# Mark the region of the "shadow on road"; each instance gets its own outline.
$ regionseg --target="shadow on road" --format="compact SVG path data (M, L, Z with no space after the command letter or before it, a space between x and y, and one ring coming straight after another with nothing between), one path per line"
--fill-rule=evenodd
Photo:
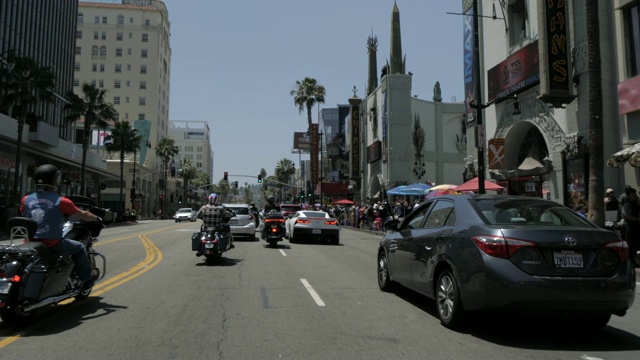
M491 343L515 348L530 349L573 351L597 351L602 352L635 351L640 350L640 337L636 335L609 325L599 330L588 331L577 327L566 319L561 317L535 317L517 313L507 312L489 311L485 312L467 312L467 325L459 331ZM394 293L399 297L427 313L437 319L438 315L435 301L407 289L401 288ZM441 331L453 331L443 327ZM617 317L613 314L612 321Z

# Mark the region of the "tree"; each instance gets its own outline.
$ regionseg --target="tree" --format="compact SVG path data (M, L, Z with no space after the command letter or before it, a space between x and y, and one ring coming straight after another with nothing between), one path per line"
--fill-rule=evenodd
M302 80L297 80L293 90L291 90L290 95L294 97L294 103L298 108L301 114L306 108L307 114L308 128L309 134L311 134L312 126L312 115L311 110L316 103L324 103L326 94L325 87L319 84L316 79L307 77ZM314 168L314 163L317 157L316 153L318 148L311 146L310 156L311 158L311 169L310 173L312 183L315 179Z
M8 110L8 115L12 116L13 112L17 112L17 127L16 152L14 168L13 189L10 200L10 204L17 204L19 193L22 144L24 128L30 108L34 107L39 101L52 102L54 98L53 91L55 84L55 77L51 68L40 66L35 60L25 57L16 57L11 53L6 61L13 64L12 68L0 67L0 87L1 101L0 108Z
M597 225L604 226L604 196L602 182L604 172L603 147L603 124L602 120L603 112L602 78L601 73L600 33L598 11L598 0L586 0L586 10L587 42L588 48L587 52L589 87L588 107L589 111L589 166L588 213L589 219Z
M75 122L82 118L84 119L82 146L82 156L80 184L80 195L86 195L85 182L86 159L91 137L91 131L93 127L105 128L116 118L116 111L111 103L106 102L106 96L107 90L98 88L94 85L89 83L82 84L82 97L71 91L67 93L67 97L70 103L65 105L65 110L69 111L68 115L64 117L67 122Z
M162 159L163 165L163 181L162 192L164 197L166 197L167 180L166 177L167 166L170 160L179 152L178 148L175 144L174 140L170 138L162 137L156 145L155 150L156 155ZM162 213L166 215L166 198L162 205Z
M292 176L295 174L295 165L290 159L284 158L279 161L274 170L274 174L275 180L279 182L276 186L280 189L281 197L283 202L285 199L285 192L289 187L288 185L285 190L285 184L289 184Z
M183 194L183 198L186 201L188 190L190 180L191 182L196 177L198 170L192 164L190 160L185 158L179 164L180 169L181 167L181 172L180 176L182 177L184 184Z
M142 136L137 134L137 130L131 127L130 123L124 120L116 122L110 133L105 139L110 141L104 145L108 153L116 152L120 152L120 182L119 205L119 210L122 211L124 202L123 199L124 175L124 163L125 153L138 152L142 140ZM134 175L134 182L135 180L135 173Z

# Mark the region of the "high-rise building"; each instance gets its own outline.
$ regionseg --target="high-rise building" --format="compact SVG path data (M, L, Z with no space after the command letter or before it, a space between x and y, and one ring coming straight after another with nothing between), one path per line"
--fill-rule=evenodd
M116 121L128 120L143 138L139 151L135 154L127 154L126 177L127 189L132 188L134 168L137 173L135 190L137 199L128 198L123 205L119 204L119 190L110 186L103 196L105 204L115 208L134 206L145 215L154 211L157 206L152 199L159 199L158 186L161 176L162 160L156 157L153 148L163 137L168 137L171 53L170 40L170 25L167 8L162 0L123 0L122 3L102 2L79 2L75 54L75 75L73 79L74 91L81 96L83 83L89 83L107 91L107 101L112 103L117 112ZM108 168L119 174L119 156L107 156ZM99 152L102 144L96 129L92 142ZM125 191L128 196L133 192Z
M64 121L65 94L73 88L74 54L78 0L38 1L0 0L0 66L5 76L0 81L0 102L5 106L0 106L0 203L9 204L14 193L18 196L34 191L33 172L37 166L47 163L57 166L62 173L63 183L58 189L63 195L78 194L80 189L79 183L82 157L81 147L76 144L72 125ZM37 81L33 72L16 73L16 65L19 59L31 59L40 67L48 67L54 75L54 86L51 90L52 101L39 100L31 104L28 111L33 115L24 127L19 162L16 151L18 115L2 98L13 90L1 87L12 79L30 86ZM86 159L85 174L88 194L96 195L102 181L113 176L106 171L106 166L96 154L89 154ZM15 187L13 175L17 173L19 177Z
M178 149L178 153L175 159L176 164L180 165L183 160L188 160L197 170L206 174L212 180L208 183L213 183L213 167L214 163L213 152L211 148L211 144L210 129L208 123L204 121L175 121L171 120L169 130L169 137L173 139ZM182 189L185 190L195 190L191 192L193 201L197 199L198 189ZM204 192L200 195L207 195Z

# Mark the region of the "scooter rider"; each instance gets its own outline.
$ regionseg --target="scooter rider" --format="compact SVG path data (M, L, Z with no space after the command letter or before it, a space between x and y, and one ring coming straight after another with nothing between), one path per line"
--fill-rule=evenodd
M264 211L265 217L266 215L271 210L275 210L280 211L280 209L277 203L278 199L275 195L271 195L267 197Z
M233 213L227 210L224 206L218 205L219 197L216 193L211 193L208 198L208 203L202 206L199 210L196 215L197 218L202 218L203 222L202 231L205 231L209 228L214 228L228 222L234 215ZM231 241L230 248L234 248L233 239L231 236ZM202 254L199 250L195 256L201 256Z
M86 248L81 242L62 238L64 215L74 216L84 221L102 221L102 219L88 211L81 210L69 199L56 193L61 177L61 173L56 166L49 164L38 166L34 173L34 179L36 183L36 192L23 198L20 205L20 212L25 217L37 221L38 227L33 240L42 242L52 250L57 253L64 256L71 256L75 264L78 276L82 282L82 291L92 288L96 279L92 276Z

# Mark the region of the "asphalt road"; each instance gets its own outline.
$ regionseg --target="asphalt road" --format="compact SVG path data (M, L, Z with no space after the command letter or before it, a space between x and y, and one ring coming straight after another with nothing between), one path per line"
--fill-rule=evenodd
M640 299L624 318L614 316L606 329L586 336L555 321L490 314L474 315L472 325L459 333L440 326L433 302L408 290L390 294L379 291L376 278L376 247L382 235L348 229L342 229L340 246L280 243L277 249L269 248L264 241L236 241L236 246L217 265L207 265L190 250L190 236L201 224L154 221L105 229L95 249L108 257L107 277L97 284L91 297L83 302L70 302L40 312L36 325L22 329L8 327L0 322L0 359L371 359L640 359Z

